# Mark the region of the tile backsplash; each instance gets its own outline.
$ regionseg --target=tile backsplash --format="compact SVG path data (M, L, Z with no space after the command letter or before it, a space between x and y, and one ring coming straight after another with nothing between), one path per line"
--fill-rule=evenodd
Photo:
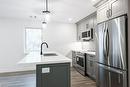
M96 50L95 41L90 41L88 42L82 42L82 50L89 51L95 51Z

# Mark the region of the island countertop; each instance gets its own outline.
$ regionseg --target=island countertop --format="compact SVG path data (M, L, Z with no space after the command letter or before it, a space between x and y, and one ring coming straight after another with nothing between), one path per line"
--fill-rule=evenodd
M61 54L57 52L52 52L48 51L50 52L44 52L45 54L48 53L55 53L58 55L56 56L42 56L41 57L40 52L32 52L27 55L16 64L15 64L12 66L10 66L0 67L0 73L5 73L16 72L25 71L36 70L36 65L39 64L47 64L62 63L69 63L67 62L71 63L72 61L73 60L69 58L64 56L64 55Z
M54 55L48 56L40 55L40 53L38 52L32 52L30 53L26 56L19 62L17 63L20 64L46 64L57 63L61 63L72 62L72 60L67 57L64 56L57 52L45 52L42 54L49 54L53 53L51 54L55 53L57 55L52 56Z

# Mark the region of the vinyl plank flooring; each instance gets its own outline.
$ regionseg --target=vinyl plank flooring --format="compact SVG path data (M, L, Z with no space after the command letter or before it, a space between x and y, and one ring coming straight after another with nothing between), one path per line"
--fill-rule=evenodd
M96 87L96 82L95 82L89 78L87 77L85 77L80 74L73 68L72 67L71 74L71 87Z
M4 74L3 77L1 74L0 77L0 87L36 87L36 76L35 72L28 74L30 73L24 73L26 72L22 73L24 72L20 72L18 73L14 74L16 73L11 74L13 73L8 74L10 73L6 74L8 75ZM72 67L71 74L71 87L96 87L96 83L94 81L87 77L85 77L80 74L74 69Z

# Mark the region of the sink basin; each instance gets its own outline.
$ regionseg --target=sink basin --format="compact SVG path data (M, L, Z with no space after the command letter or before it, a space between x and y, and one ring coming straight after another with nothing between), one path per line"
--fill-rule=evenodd
M44 53L43 56L59 56L55 53Z

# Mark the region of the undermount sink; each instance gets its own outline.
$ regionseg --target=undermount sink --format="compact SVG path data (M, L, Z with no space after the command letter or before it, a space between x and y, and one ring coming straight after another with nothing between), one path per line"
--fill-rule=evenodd
M44 53L43 56L59 56L55 53Z

